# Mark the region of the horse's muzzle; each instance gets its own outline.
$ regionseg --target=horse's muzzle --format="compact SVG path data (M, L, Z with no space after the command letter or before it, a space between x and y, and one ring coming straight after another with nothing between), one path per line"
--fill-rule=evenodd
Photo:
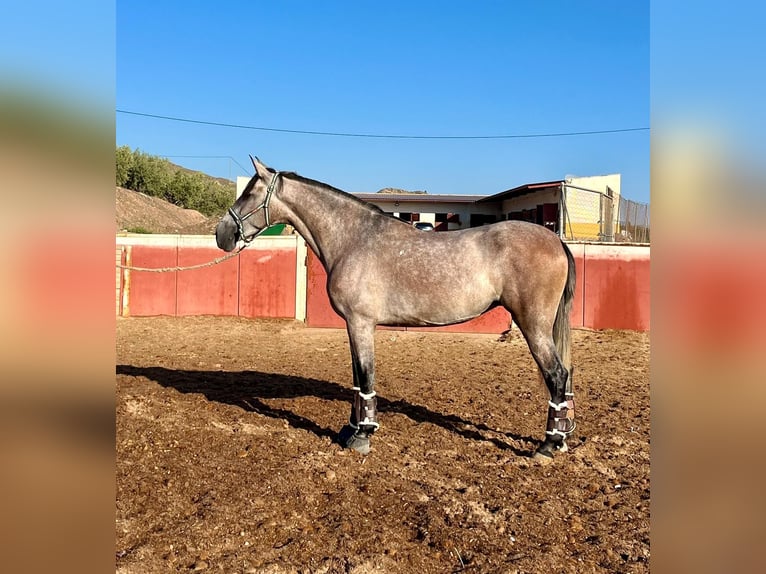
M236 224L230 216L226 214L217 225L215 234L216 238L216 242L219 248L227 252L233 251L239 239L238 234L238 228Z

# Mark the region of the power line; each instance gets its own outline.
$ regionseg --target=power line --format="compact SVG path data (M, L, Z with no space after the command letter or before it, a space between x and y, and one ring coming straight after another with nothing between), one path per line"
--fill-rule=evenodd
M547 138L619 133L643 131L648 131L650 127L639 127L604 130L597 130L570 132L564 132L529 134L474 135L455 135L449 136L427 135L381 134L312 131L308 130L296 130L207 121L145 113L127 110L116 109L117 113L126 114L164 120L221 127L285 133L307 135L366 138L409 139L448 140L495 139Z

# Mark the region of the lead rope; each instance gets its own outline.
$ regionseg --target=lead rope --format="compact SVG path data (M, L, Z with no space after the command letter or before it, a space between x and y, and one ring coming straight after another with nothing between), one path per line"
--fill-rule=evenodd
M116 265L118 268L135 271L148 272L167 272L191 270L196 269L213 266L236 256L250 244L246 243L233 252L206 263L183 267L179 266L174 267L152 268L129 266L118 263Z

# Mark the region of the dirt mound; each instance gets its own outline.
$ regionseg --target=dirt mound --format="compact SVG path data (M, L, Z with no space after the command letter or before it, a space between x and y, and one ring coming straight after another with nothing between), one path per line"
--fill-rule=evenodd
M116 186L116 231L138 231L152 233L183 234L212 234L219 218L215 217L208 217L198 211L179 207L159 198L149 196L145 194Z

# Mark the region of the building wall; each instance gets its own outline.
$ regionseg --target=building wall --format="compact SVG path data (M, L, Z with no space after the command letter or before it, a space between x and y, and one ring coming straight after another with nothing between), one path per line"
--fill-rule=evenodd
M247 185L252 178L251 176L238 176L236 180L236 189L235 200L239 198Z
M461 202L429 201L414 201L398 202L386 198L385 194L380 194L380 199L376 198L369 201L384 211L398 217L403 213L420 213L420 221L426 221L436 224L435 217L437 213L451 213L459 215L460 225L453 223L449 224L449 230L462 229L470 227L471 214L479 214L494 215L500 218L500 214L496 206L490 205L485 205Z
M560 200L560 190L557 188L548 188L537 192L528 194L520 197L504 200L501 206L501 212L506 216L512 212L536 208L539 204L554 203L558 204Z
M565 237L574 237L580 240L586 240L599 241L601 234L601 227L600 223L595 223L586 221L582 222L574 222L570 220L565 221L566 230Z
M597 191L605 194L608 187L612 189L615 199L618 199L621 193L621 174L606 174L608 175L588 176L570 176L565 179L565 183L574 186L580 187Z

